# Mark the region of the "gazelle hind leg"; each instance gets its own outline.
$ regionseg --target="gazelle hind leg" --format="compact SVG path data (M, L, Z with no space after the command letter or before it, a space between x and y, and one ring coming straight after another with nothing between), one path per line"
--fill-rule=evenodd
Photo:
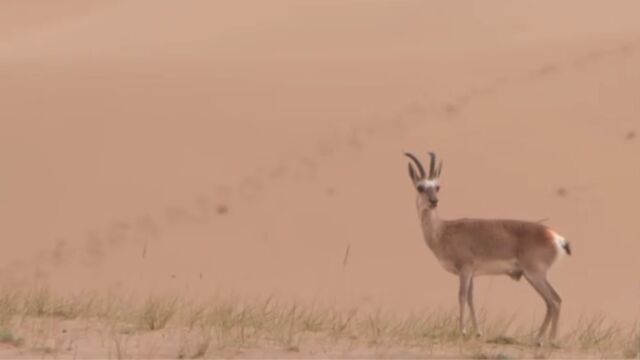
M549 334L549 338L550 342L554 341L556 337L559 318L561 307L562 299L548 281L549 280L544 280L551 291L554 297L555 305L556 303L555 316L551 320L551 329Z
M552 341L555 334L558 318L559 318L560 302L556 292L550 285L546 279L546 274L541 272L526 272L525 270L524 276L532 286L541 296L545 302L547 309L545 317L536 337L537 343L542 344L542 339L550 323L552 324L550 339Z

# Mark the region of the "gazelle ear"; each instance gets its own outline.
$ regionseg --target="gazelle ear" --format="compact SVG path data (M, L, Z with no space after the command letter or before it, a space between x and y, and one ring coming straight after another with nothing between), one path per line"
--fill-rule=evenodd
M436 172L436 178L439 178L441 174L443 163L443 161L440 161L437 167Z
M415 170L414 169L410 162L408 165L408 169L410 177L414 185L419 181L417 180L419 180Z

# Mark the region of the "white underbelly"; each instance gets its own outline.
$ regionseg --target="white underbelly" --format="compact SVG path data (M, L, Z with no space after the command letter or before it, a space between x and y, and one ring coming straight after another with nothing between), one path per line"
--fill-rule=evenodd
M441 265L445 270L450 272L454 274L458 274L459 272L459 271L453 262L440 260L440 263Z
M506 274L511 273L518 269L516 260L492 260L490 261L484 261L479 263L475 266L474 273L478 275L493 275Z

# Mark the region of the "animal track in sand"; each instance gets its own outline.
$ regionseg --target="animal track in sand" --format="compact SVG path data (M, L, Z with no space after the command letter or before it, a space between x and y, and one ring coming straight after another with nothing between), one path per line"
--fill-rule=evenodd
M627 42L610 49L598 50L592 50L581 56L574 58L572 62L575 68L582 68L595 63L598 63L607 59L608 58L625 58L634 56L637 49L635 43Z
M547 64L533 70L530 74L531 79L536 79L541 78L552 75L562 70L562 67L558 65L552 64Z
M102 238L100 234L94 231L89 231L86 238L85 243L85 253L90 259L89 264L94 264L94 262L100 261L105 256L104 251L104 243Z
M58 267L64 264L67 256L67 244L64 239L57 240L53 250L51 252L51 261L53 266Z
M127 237L131 227L129 223L124 221L116 221L108 225L106 232L107 241L111 246L117 245L124 241Z
M211 221L213 213L213 209L208 201L204 200L200 197L197 197L192 208L188 208L178 205L168 206L165 210L166 219L168 224L172 225L195 224L206 224Z
M422 124L427 116L432 115L431 120L449 120L457 117L475 102L494 95L512 85L525 84L530 81L550 78L560 74L567 70L561 63L547 63L534 68L515 80L502 76L483 86L470 89L435 107L426 106L423 101L412 101L408 106L389 117L378 119L368 119L341 133L333 132L317 141L315 145L305 154L298 154L278 161L264 171L246 175L237 186L218 186L215 191L203 192L195 197L194 203L168 205L154 215L150 213L138 216L132 221L115 220L103 230L92 230L87 232L82 251L74 253L68 245L69 240L57 241L49 252L52 266L57 267L65 266L73 256L79 256L87 266L97 267L112 250L126 243L139 242L143 248L142 252L143 258L152 241L161 235L164 228L176 226L194 226L208 224L218 216L229 216L229 204L240 206L247 201L258 201L276 183L285 179L294 179L300 181L317 181L321 173L323 163L340 153L349 152L359 153L365 150L367 143L381 137L400 136L412 130L414 126ZM610 49L589 51L585 54L574 57L569 63L578 69L612 58L626 58L635 55L638 43L624 43ZM625 140L630 141L636 138L635 131L629 131L625 136ZM336 189L328 186L326 196L333 196ZM47 276L41 275L41 279Z

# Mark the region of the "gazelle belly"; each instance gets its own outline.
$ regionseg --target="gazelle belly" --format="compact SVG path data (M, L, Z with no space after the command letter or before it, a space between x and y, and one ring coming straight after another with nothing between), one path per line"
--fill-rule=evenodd
M440 263L441 265L445 270L454 274L458 274L459 273L459 269L457 267L454 262L444 260L440 260Z
M517 262L514 260L491 260L487 261L484 261L477 263L474 269L475 274L480 275L492 275L509 274L514 272L518 270Z

